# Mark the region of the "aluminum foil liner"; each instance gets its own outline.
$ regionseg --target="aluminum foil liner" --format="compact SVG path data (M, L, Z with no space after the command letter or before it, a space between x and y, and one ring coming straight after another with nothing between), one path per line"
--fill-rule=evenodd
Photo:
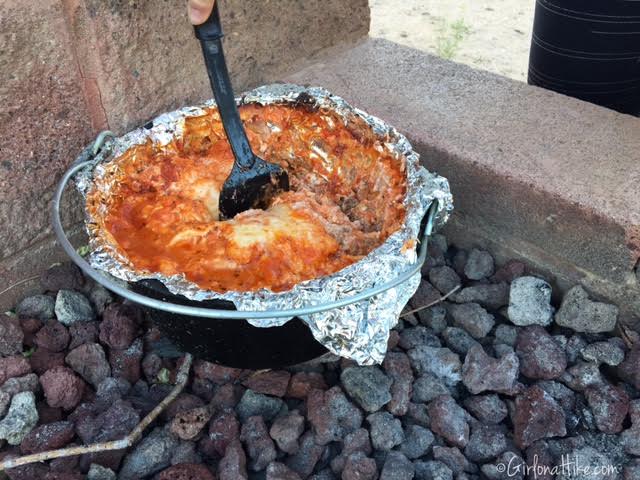
M288 291L276 293L266 289L254 292L227 292L223 294L201 289L181 275L168 277L157 273L136 271L99 230L87 211L86 224L90 240L90 262L93 267L130 282L146 279L159 279L171 292L195 300L221 299L233 302L238 310L275 311L325 303L354 295L392 280L415 264L417 258L415 246L422 218L433 201L437 199L439 204L436 220L436 228L447 221L453 207L448 181L444 178L428 171L419 164L419 157L405 137L381 120L349 105L346 101L319 87L304 87L287 84L276 84L261 87L246 93L237 99L238 103L278 104L297 104L299 95L304 94L305 103L313 99L318 107L334 110L346 120L355 115L364 119L387 148L406 160L407 186L405 205L407 213L404 225L381 245L359 261L331 275L303 282ZM417 274L403 284L363 301L340 308L301 317L310 328L316 340L337 355L352 359L362 365L381 363L385 356L389 331L396 323L403 308L419 286L421 275ZM105 175L103 164L117 158L133 145L145 143L149 138L160 144L167 144L173 137L181 135L184 117L204 114L203 108L216 105L212 99L201 106L187 107L161 115L145 126L107 143L91 166L79 172L76 178L77 188L85 197L94 179ZM291 319L266 318L248 321L257 328L279 326Z

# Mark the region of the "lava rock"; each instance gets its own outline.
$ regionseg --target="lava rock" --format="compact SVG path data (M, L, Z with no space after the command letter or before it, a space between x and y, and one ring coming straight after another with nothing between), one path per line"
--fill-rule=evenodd
M447 348L441 348L425 346L419 346L407 352L411 362L412 366L418 375L429 373L440 379L448 386L455 386L460 380L461 364L459 356Z
M35 318L41 320L46 320L54 318L55 312L55 300L51 297L47 295L35 295L24 298L17 306L15 311L20 318Z
M196 408L181 412L176 415L171 422L170 427L171 434L172 433L183 440L192 440L198 436L211 417L211 413L209 409L205 407L198 407Z
M494 259L489 252L477 249L473 249L469 252L464 269L464 275L471 280L481 280L494 274Z
M242 370L224 366L201 360L199 360L194 363L194 372L197 377L208 380L216 384L223 384L237 380L242 373Z
M629 408L629 397L622 388L607 384L595 387L588 387L584 393L590 408L594 416L597 428L604 433L609 434L613 434L620 433L623 428L623 423L627 415Z
M467 331L456 327L447 327L442 333L442 337L447 347L459 355L465 356L471 347L479 344Z
M399 416L405 415L407 411L412 392L413 375L409 358L406 354L398 352L388 352L383 362L383 368L392 381L390 392L391 394L391 400L386 405L386 409L394 415Z
M424 403L409 403L407 414L403 418L405 425L419 425L424 427L429 428L431 423L428 412L427 405Z
M447 313L446 309L441 303L425 309L421 310L417 313L420 323L437 333L441 333L446 328L447 324L446 317Z
M40 382L42 386L48 405L55 408L60 407L66 410L74 408L79 402L84 392L85 385L83 381L74 374L72 370L66 367L56 367L46 371L40 378Z
M624 361L625 355L624 342L618 338L612 338L605 341L592 343L583 348L580 352L583 359L587 361L592 361L598 364L606 364L612 366L616 366Z
M68 346L70 339L70 335L67 328L59 322L52 320L46 323L36 334L34 338L34 343L40 348L44 348L53 352L61 352Z
M431 447L435 439L435 438L431 431L421 426L415 425L408 425L404 432L405 440L400 446L400 451L408 458L412 460L417 459L425 455Z
M300 438L300 447L297 453L287 458L285 463L287 467L299 474L302 478L306 478L311 474L323 453L324 447L317 443L312 432L308 431Z
M280 449L284 452L290 454L296 453L299 447L298 440L304 430L305 419L296 409L286 414L275 419L270 429L269 433Z
M552 290L550 285L545 281L539 278L530 276L525 276L516 279L512 282L509 295L508 317L511 322L518 326L538 325L547 326L553 321L553 308L551 305L551 296Z
M501 324L496 327L494 334L495 339L494 344L504 344L513 347L515 347L519 330L520 328L505 324Z
M14 377L7 380L4 383L0 388L0 392L8 394L9 396L13 396L18 393L27 391L35 393L39 390L39 383L37 375L31 373L18 377Z
M613 478L611 474L607 472L607 467L613 465L612 461L603 453L590 446L583 446L570 451L565 457L566 462L570 463L571 467L561 470L556 477L557 480L609 480ZM579 470L574 469L579 466ZM583 473L588 471L590 473Z
M445 294L453 290L457 286L461 285L461 280L457 273L451 267L445 266L431 268L428 274L428 276L430 283L443 294Z
M617 371L618 375L623 379L633 385L636 389L640 390L640 344L636 344L627 354L624 361L618 366Z
M189 441L181 441L172 454L170 461L171 465L184 464L197 464L202 463L202 458L196 449L196 443Z
M414 461L415 475L415 480L453 480L453 474L449 467L443 463L438 461Z
M368 415L366 419L370 426L371 443L376 450L389 450L396 446L401 444L404 440L404 433L400 421L387 412L378 412Z
M313 372L298 372L293 374L290 381L286 395L288 397L301 399L305 399L311 390L316 389L325 390L327 387L324 378L321 373Z
M11 378L24 376L25 375L31 373L31 366L28 360L22 355L14 355L6 357L0 357L0 386L7 380Z
M67 349L72 350L81 345L91 343L96 343L98 339L99 326L98 322L77 322L69 326L69 332L71 339Z
M19 321L17 318L6 315L0 315L0 355L7 356L22 353L24 335Z
M355 452L348 457L341 476L342 480L376 480L378 477L378 472L376 463L374 459L366 457L362 452Z
M346 435L360 428L362 421L362 412L348 400L340 388L336 386L325 392L318 390L312 390L307 399L307 417L312 427L315 434L315 441L320 445L325 445L330 442L340 440Z
M151 433L142 439L132 452L125 456L118 477L119 480L137 480L158 472L169 466L172 452L178 445L178 440L165 429L159 428L155 428Z
M466 287L451 296L450 299L455 302L460 304L469 303L476 303L485 308L492 310L497 310L509 303L509 286L505 283L499 283L497 284L479 284Z
M392 382L379 368L371 366L372 367L350 367L342 371L340 378L344 389L357 404L367 412L374 412L379 410L391 400L391 395L390 390Z
M58 291L55 302L55 315L59 322L67 326L77 322L91 321L95 320L96 315L90 302L84 295L77 291L63 289Z
M101 344L92 343L81 345L73 350L66 356L65 361L70 367L90 384L97 388L101 382L111 375L111 369Z
M435 288L426 280L422 280L414 296L410 299L409 304L413 309L420 308L433 303L439 300L441 296L440 292Z
M71 442L75 435L74 424L68 421L60 421L52 423L41 425L33 429L25 436L20 445L21 450L23 454L32 454L62 448Z
M531 445L536 441L545 438L566 435L565 420L564 412L558 403L546 392L538 386L531 386L520 395L516 397L513 417L514 431L514 439L519 448L523 449Z
M519 261L515 260L510 260L503 266L496 271L492 278L493 281L498 282L503 282L512 283L515 279L525 275L526 269L525 264Z
M350 455L356 452L361 452L365 455L369 456L372 452L372 446L370 440L369 433L366 429L362 428L349 434L344 438L342 450L339 455L334 458L331 462L331 470L337 474L343 471L347 460Z
M273 462L268 465L266 472L266 480L301 480L301 477L297 473L290 469L285 465L281 463L277 462Z
M265 469L269 463L275 460L277 453L273 440L269 436L264 420L259 416L253 416L248 418L241 428L240 440L244 442L246 446L248 455L251 460L250 465L251 470L258 471Z
M413 480L415 473L414 464L403 454L397 451L391 451L386 457L379 479L382 480Z
M419 377L413 384L412 402L419 403L423 402L427 403L441 395L447 395L450 393L448 388L443 381L432 375L427 373Z
M284 403L281 399L267 396L253 391L251 389L247 389L244 393L236 409L240 420L244 423L249 417L257 415L263 417L265 421L269 421L273 419L283 407Z
M78 290L82 288L84 284L84 279L81 271L73 262L65 262L53 265L43 272L40 277L40 283L43 289L46 291L56 292L61 289L65 289Z
M603 378L598 365L591 362L580 362L571 367L570 366L560 379L564 383L570 388L577 391L582 391L588 387L603 385L605 382Z
M142 339L138 338L126 349L122 350L109 348L109 363L111 367L111 372L114 377L121 377L125 379L131 384L135 384L141 377L141 363L143 355L143 343Z
M498 424L506 418L508 412L506 404L495 394L487 394L489 395L470 396L464 400L464 406L476 419L485 424Z
M528 378L550 380L558 377L563 373L567 366L567 359L564 351L547 332L543 327L535 325L523 328L519 332L516 345L516 350L520 363L520 372Z
M524 480L524 474L526 467L524 460L518 455L513 452L504 452L500 457L493 462L481 466L481 471L488 480Z
M465 456L470 460L477 463L484 463L495 458L507 450L508 446L506 437L503 431L500 427L493 425L489 426L479 425L472 429L471 435L468 443L464 451Z
M445 464L454 474L458 475L464 472L473 472L477 471L476 466L468 461L466 457L462 453L459 448L454 447L433 446L433 458L438 461Z
M91 464L87 476L86 480L116 480L116 474L110 469L102 466L98 464Z
M428 411L431 422L431 430L435 433L443 437L446 441L455 446L462 448L466 446L469 440L469 427L467 420L466 412L459 406L451 396L443 395L433 400L428 406Z
M246 467L246 455L238 439L229 444L223 457L218 464L218 476L219 480L247 480L248 478Z
M121 350L129 347L138 335L138 330L139 314L137 309L130 305L126 305L113 303L104 310L103 319L99 326L100 331L99 336L100 341L112 348Z
M219 456L224 456L228 445L239 439L240 431L240 425L233 411L222 411L215 416L209 424L208 439L212 450L216 452Z
M430 330L423 326L415 326L417 327L405 328L400 334L399 345L402 349L407 350L420 346L440 347L441 345L439 338Z
M13 396L8 412L4 418L0 421L0 439L5 439L11 445L19 445L27 435L36 425L38 421L38 413L36 407L34 394L31 392L20 392Z
M616 324L618 315L618 308L613 305L592 301L588 297L588 295L581 286L578 285L569 290L565 295L555 318L557 324L575 331L592 333L607 332L613 330Z
M255 392L278 397L282 397L286 394L291 375L289 372L283 371L269 370L267 371L257 372L247 378L242 384Z
M462 381L469 391L474 394L478 394L487 391L511 394L516 387L519 369L519 360L515 354L509 354L505 355L499 359L495 359L487 355L481 346L474 346L469 350L462 368Z
M486 337L495 324L494 317L477 303L466 303L462 304L453 304L448 308L455 325L466 330L472 336L477 339Z
M109 291L99 284L95 283L90 289L88 294L91 301L95 309L99 315L103 315L106 308L113 300L113 298L109 292Z
M44 348L38 348L28 359L32 369L36 374L40 375L44 374L48 370L57 367L61 367L65 365L64 361L65 357L65 352L52 352Z
M170 467L164 470L158 475L157 480L215 480L214 476L206 466L202 464L181 463Z

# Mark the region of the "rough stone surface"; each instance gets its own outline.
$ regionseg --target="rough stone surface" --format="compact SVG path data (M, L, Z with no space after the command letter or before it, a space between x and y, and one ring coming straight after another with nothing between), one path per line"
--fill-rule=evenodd
M0 315L0 355L12 355L22 352L24 335L19 322L17 318L12 317L8 315Z
M584 393L590 408L594 416L597 427L602 433L613 434L620 433L623 428L623 422L627 415L629 408L629 397L623 389L607 384L605 385L587 388Z
M98 464L91 464L90 468L87 474L87 480L116 480L116 474L110 469L102 466Z
M481 346L474 346L469 351L466 357L462 370L462 380L465 386L474 394L481 393L485 391L492 391L502 393L511 393L516 386L519 368L519 362L516 354L509 354L505 355L499 359L495 359L487 355Z
M246 420L241 429L240 440L245 443L247 453L251 460L250 465L250 469L254 471L259 471L265 469L267 465L276 459L277 454L275 446L273 441L270 437L265 423L261 416L252 416Z
M169 466L172 452L178 445L178 440L169 433L166 429L156 428L137 445L132 452L127 455L123 460L122 466L118 475L118 480L137 480L160 471Z
M509 298L509 287L505 282L496 284L482 284L472 285L464 288L450 297L454 302L461 303L476 303L487 309L493 310L497 310L508 304Z
M68 444L72 440L75 435L73 423L68 421L61 421L38 426L30 431L21 442L20 447L23 454L29 454L62 448Z
M453 480L453 475L448 466L441 462L437 461L418 461L414 463L415 471L415 480Z
M235 440L230 443L218 465L218 476L219 480L246 480L248 477L246 467L246 456L239 440Z
M315 441L320 445L324 445L330 442L339 440L347 434L352 432L360 428L363 418L362 412L348 400L340 388L336 386L325 392L318 390L313 390L309 395L307 401L307 417L312 427L315 434Z
M380 480L413 480L415 473L415 469L413 464L402 452L392 451L386 457L385 462L380 475Z
M45 320L54 318L55 299L47 295L33 295L25 298L19 302L16 308L16 312L20 318L35 318L41 320Z
M464 451L465 456L470 460L477 463L484 463L495 458L504 452L508 447L507 439L502 429L496 426L486 426L482 425L473 428L467 445Z
M6 357L0 357L0 386L8 379L25 375L31 372L31 366L28 360L22 355L14 355Z
M36 374L31 373L18 377L14 377L5 381L0 388L0 392L5 393L12 396L18 393L27 391L35 393L39 390L39 380Z
M158 480L216 480L208 467L202 464L196 464L182 463L170 467L167 469L162 471L158 476Z
M357 452L350 455L347 460L341 478L344 480L376 480L378 477L378 473L375 459L366 457L362 452Z
M235 414L231 411L223 411L215 416L211 421L209 425L209 435L208 439L211 443L213 449L219 456L224 456L228 445L234 441L239 439L240 431L240 425Z
M137 336L138 330L138 313L135 307L113 303L106 308L103 315L103 319L99 327L100 331L99 336L101 342L114 349L125 349L129 347Z
M447 347L456 353L462 356L466 356L470 348L479 344L467 331L456 327L446 327L442 333L442 337Z
M611 366L617 366L624 361L625 355L625 349L624 342L617 338L613 338L606 341L591 343L580 351L582 358L588 361L592 361L601 364L605 364Z
M635 388L640 390L640 345L636 345L626 354L625 359L618 367L618 374L625 380L635 386Z
M489 252L477 249L473 249L469 254L464 268L464 272L467 277L472 280L481 280L494 274L494 260Z
M514 439L519 448L525 448L540 439L558 436L564 436L566 433L564 412L558 403L547 393L538 386L531 386L515 399L515 411L513 416L514 432Z
M461 285L461 280L458 274L450 267L445 265L445 266L436 267L431 269L428 274L429 280L432 285L439 290L442 294L446 294L453 290L457 286Z
M300 438L300 447L297 453L287 459L286 463L287 467L299 474L303 478L308 477L311 473L320 459L323 452L324 448L315 441L313 433L308 431Z
M345 436L340 454L331 461L331 470L337 474L343 471L347 460L350 455L356 452L360 452L366 455L370 455L372 452L372 446L370 440L369 433L366 429L361 428Z
M508 315L509 320L516 325L524 326L531 325L538 325L547 326L553 321L553 308L551 305L551 286L545 281L537 277L527 276L523 276L515 279L512 283L510 289Z
M95 312L89 300L80 292L73 290L63 290L58 291L55 302L55 314L58 321L63 324L68 326L76 322L86 322L95 320Z
M564 351L558 343L540 326L530 326L520 330L517 337L516 350L520 363L520 370L522 374L529 378L536 379L553 379L558 377L563 373L567 366L567 359Z
M464 402L464 407L476 418L481 422L487 424L497 424L506 418L508 412L506 404L500 399L498 395L492 394L467 397Z
M111 369L102 346L96 343L86 343L72 350L65 358L66 363L77 373L89 383L96 388L108 377L111 375Z
M476 303L465 303L463 304L454 304L450 305L449 311L453 319L454 325L462 328L467 331L470 335L477 339L484 338L491 330L495 323L493 316L486 311L486 310Z
M255 392L278 397L282 397L286 394L291 374L285 371L280 371L271 370L264 372L258 372L248 377L242 384Z
M391 396L390 389L393 382L378 367L351 367L342 371L340 379L343 386L348 395L354 399L358 405L367 412L374 412L380 409L391 400Z
M285 465L281 463L277 462L273 462L268 465L266 472L266 480L301 480L301 477L297 473L290 469Z
M68 346L70 339L70 335L68 330L62 323L52 320L46 323L35 335L34 340L35 345L40 348L44 348L52 352L61 352Z
M431 430L435 433L443 437L446 441L455 446L462 448L466 446L469 440L469 426L467 422L466 413L455 401L451 396L443 395L433 400L428 406L428 412L431 419Z
M417 374L430 373L443 381L448 385L455 385L460 381L461 365L459 356L447 348L442 348L423 346L419 346L407 352L413 367Z
M429 450L435 439L434 435L428 429L418 425L409 425L404 432L405 439L400 446L400 451L408 458L412 460L417 459L425 455Z
M256 393L249 389L247 389L243 395L237 407L237 412L240 419L243 422L250 417L256 415L261 416L267 421L273 419L278 413L284 404L281 399L268 396L258 393Z
M298 440L304 430L305 419L296 409L287 414L279 417L275 419L269 431L269 433L280 449L286 453L293 454L298 450Z
M44 391L45 397L49 406L54 407L60 407L66 410L74 408L79 402L83 394L85 386L84 382L74 374L71 369L64 367L56 367L46 371L40 378L40 382Z
M4 439L11 445L16 445L20 444L28 433L34 428L38 421L38 414L35 403L35 395L31 392L20 392L13 396L9 410L5 417L0 422L0 439Z
M399 346L405 350L409 350L419 346L441 347L441 343L438 337L434 333L434 332L423 326L417 326L403 329L400 333Z
M561 326L566 327L578 332L596 333L612 331L616 324L618 315L618 308L613 305L592 301L590 300L586 291L580 286L576 286L567 292L564 297L561 305L555 317L556 323Z
M417 378L413 385L413 394L411 399L413 402L420 403L422 402L427 403L441 395L446 395L450 393L449 389L445 383L433 375L427 373Z
M143 341L138 337L128 348L123 350L113 349L109 349L109 362L112 371L112 375L116 377L121 377L125 379L131 384L135 384L141 377L141 363L143 355Z
M287 396L295 398L304 399L312 389L326 389L326 384L322 374L315 372L297 372L292 375L287 392Z
M414 379L409 359L405 354L398 352L388 352L383 363L383 368L392 381L390 392L391 394L391 400L386 405L386 409L394 415L401 416L406 414L412 393L412 383Z
M404 433L400 421L387 412L376 412L367 416L367 421L370 426L371 443L376 450L389 450L396 446L401 444L404 440Z
M193 409L188 410L178 413L173 419L170 426L170 432L183 440L193 440L203 429L211 417L211 413L209 409L205 407L198 407Z

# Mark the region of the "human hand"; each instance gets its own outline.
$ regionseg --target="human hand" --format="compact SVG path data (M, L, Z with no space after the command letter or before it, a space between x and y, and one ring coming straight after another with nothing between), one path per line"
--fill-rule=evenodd
M188 13L189 19L193 25L199 25L203 23L207 20L211 13L214 5L214 0L188 0Z

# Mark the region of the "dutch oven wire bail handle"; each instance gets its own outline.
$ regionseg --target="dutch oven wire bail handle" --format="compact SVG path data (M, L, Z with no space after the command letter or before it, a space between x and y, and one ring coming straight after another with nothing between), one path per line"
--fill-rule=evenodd
M62 224L60 212L61 199L68 183L79 171L94 164L98 153L100 153L109 138L116 138L112 132L104 131L99 134L93 144L84 149L77 159L62 177L55 191L52 203L52 221L54 232L64 251L79 268L88 276L111 291L135 303L175 314L218 319L239 319L290 318L303 316L343 307L375 296L401 284L420 272L427 256L428 241L433 232L435 220L439 205L438 199L434 199L424 215L418 237L419 241L417 260L415 264L392 280L365 290L357 294L329 302L292 309L283 310L243 311L206 308L171 303L145 296L123 287L121 283L94 269L75 249L68 238Z

